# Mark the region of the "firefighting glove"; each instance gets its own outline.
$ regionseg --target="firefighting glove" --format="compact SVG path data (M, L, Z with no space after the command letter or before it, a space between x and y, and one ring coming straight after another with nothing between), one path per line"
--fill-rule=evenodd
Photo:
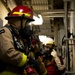
M32 67L36 69L35 70L39 73L40 71L40 65L35 59L31 58L29 58L28 64L34 66Z
M51 55L53 56L57 66L59 70L63 70L65 67L65 65L62 65L60 60L58 56L57 57L57 53L53 48L53 52L52 50Z
M57 57L57 52L53 49L51 53L51 54L54 58Z

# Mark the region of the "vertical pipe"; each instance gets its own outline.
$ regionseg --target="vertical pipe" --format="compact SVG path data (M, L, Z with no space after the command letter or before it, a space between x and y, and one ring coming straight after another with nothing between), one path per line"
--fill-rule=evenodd
M68 38L68 34L67 29L68 31L68 25L67 27L68 23L68 9L67 5L68 7L68 2L66 0L64 3L65 16L64 24L65 28L65 32L66 38ZM68 41L66 41L66 64L68 72L70 69L70 61L69 50Z
M73 33L74 32L74 2L71 2L70 10L71 8L73 11L70 12L70 16L71 14L70 19L70 32ZM74 62L73 58L75 58L73 56L75 55L71 56L71 62L72 64L71 69L74 70L74 65L73 60ZM74 40L70 40L72 41L72 45L74 42ZM72 52L74 52L74 50L72 47ZM73 39L73 36L70 37ZM73 44L72 46L73 47Z
M56 23L54 27L54 39L55 39L55 45L58 47L58 25ZM57 49L57 50L59 50ZM58 51L57 52L58 52Z

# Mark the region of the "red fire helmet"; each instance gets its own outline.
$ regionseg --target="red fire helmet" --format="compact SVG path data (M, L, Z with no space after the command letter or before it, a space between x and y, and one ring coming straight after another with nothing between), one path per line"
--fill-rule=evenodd
M30 19L28 20L33 21L34 21L33 16L33 11L27 6L20 5L20 6L15 7L9 14L7 17L4 18L7 20L10 18L16 17L15 18L17 17Z

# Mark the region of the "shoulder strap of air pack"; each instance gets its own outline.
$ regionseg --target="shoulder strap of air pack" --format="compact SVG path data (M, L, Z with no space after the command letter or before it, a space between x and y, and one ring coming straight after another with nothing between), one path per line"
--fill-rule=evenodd
M20 51L24 53L25 53L25 48L20 42L17 38L17 36L20 40L21 38L16 30L12 29L14 28L10 26L4 26L7 27L9 29L12 35L14 43L15 48Z

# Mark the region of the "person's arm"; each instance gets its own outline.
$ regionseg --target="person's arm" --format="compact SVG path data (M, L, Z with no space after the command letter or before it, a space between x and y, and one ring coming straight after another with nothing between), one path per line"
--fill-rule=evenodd
M26 55L18 50L15 49L14 44L14 43L11 32L6 28L2 29L5 31L1 33L0 36L0 59L4 61L5 63L16 66L23 67L21 68L25 69L25 65L29 64L30 65L34 65L35 70L38 72L39 72L40 68L39 70L39 65L37 61L32 58L28 58L27 55Z
M41 75L46 75L47 73L47 72L44 62L43 62L41 57L39 56L37 59L38 63L39 61L40 67L40 71Z
M57 66L59 70L63 70L65 68L65 64L62 64L58 56L56 51L53 49L53 51L51 53L52 57L53 56Z
M22 66L26 64L27 60L27 56L23 53L18 50L16 50L14 46L14 42L12 36L12 35L8 28L3 28L5 29L1 29L0 32L0 59L4 61L6 63L13 65L22 67Z

